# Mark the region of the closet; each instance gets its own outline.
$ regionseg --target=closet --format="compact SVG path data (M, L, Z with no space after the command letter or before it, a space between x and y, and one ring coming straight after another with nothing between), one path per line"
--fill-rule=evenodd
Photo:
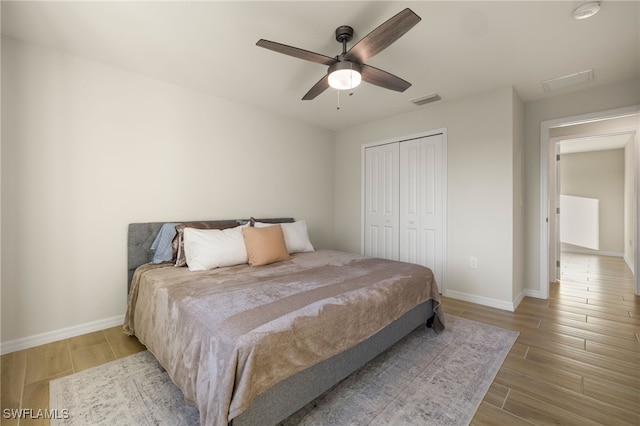
M439 285L444 284L445 244L445 158L444 135L441 133L424 136L418 136L399 141L395 141L365 146L363 150L363 220L364 224L363 237L363 251L365 255L419 264L432 269Z

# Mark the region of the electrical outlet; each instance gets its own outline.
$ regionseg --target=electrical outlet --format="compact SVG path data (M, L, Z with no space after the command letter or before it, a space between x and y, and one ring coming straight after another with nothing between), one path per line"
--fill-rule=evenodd
M474 269L478 267L478 258L473 256L471 256L469 260L469 262L470 268L474 268Z

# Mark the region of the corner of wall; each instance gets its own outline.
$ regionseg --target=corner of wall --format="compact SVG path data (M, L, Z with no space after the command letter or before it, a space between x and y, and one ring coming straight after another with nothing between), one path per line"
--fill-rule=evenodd
M512 91L513 151L513 260L513 275L512 294L517 295L523 295L524 286L524 225L525 221L524 198L524 142L525 138L524 121L524 103L514 88Z

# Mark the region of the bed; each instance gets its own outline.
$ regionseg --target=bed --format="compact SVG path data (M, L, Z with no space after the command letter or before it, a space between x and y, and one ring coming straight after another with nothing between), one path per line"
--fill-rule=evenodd
M430 269L421 266L329 250L314 250L295 253L282 260L260 266L242 264L192 271L185 267L175 267L175 258L166 263L150 263L153 256L152 244L166 223L135 223L129 225L128 244L128 305L124 328L126 333L136 336L158 360L184 394L186 400L199 408L201 425L265 425L278 423L304 406L421 325L445 328L437 287ZM190 222L226 232L254 225L248 220ZM257 220L272 230L299 223L290 218Z

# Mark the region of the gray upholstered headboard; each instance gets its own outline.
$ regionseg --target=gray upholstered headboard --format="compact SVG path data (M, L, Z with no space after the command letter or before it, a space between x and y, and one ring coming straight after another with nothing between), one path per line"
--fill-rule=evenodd
M151 222L149 223L130 223L128 229L128 279L127 292L129 291L134 271L138 267L151 261L153 257L153 253L150 248L164 222ZM229 227L236 225L247 223L251 219L232 219L230 220L221 220L203 221L212 224L226 225ZM294 222L294 218L274 218L270 219L254 219L259 222L278 223ZM179 223L192 222L197 221L166 221Z

